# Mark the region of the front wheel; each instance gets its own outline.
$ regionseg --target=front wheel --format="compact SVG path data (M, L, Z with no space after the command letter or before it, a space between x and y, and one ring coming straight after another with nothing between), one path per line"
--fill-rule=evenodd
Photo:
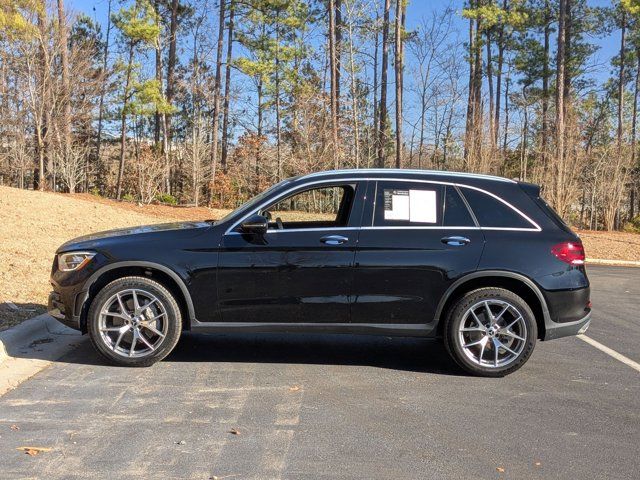
M447 351L464 370L475 375L493 377L501 377L520 369L532 354L537 338L537 324L531 309L524 300L513 292L500 288L482 288L467 293L455 303L449 311L444 328L444 338Z
M88 313L88 333L95 348L112 363L119 365L137 367L149 366L163 359L173 350L180 336L182 323L180 308L172 294L160 283L144 277L124 277L109 283L95 296Z

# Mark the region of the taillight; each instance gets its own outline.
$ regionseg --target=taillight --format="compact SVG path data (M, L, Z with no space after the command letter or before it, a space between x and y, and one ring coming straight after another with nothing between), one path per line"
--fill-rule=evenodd
M578 242L563 242L552 247L551 252L560 260L571 265L584 265L585 261L585 252L582 243Z

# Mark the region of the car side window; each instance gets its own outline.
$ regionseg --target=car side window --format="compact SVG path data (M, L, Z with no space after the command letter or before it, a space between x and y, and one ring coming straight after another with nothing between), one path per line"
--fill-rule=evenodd
M462 192L470 206L480 226L487 228L534 228L536 227L511 207L499 200L483 192L470 188L463 187Z
M434 184L390 181L379 181L377 186L373 226L438 226L442 224L442 199L443 191L442 186Z
M453 227L474 227L475 223L468 208L457 189L455 186L447 185L445 189L444 219L443 224L444 226Z
M313 188L299 192L282 199L260 211L268 220L270 229L282 229L321 228L342 227L347 226L355 193L355 185L334 185Z

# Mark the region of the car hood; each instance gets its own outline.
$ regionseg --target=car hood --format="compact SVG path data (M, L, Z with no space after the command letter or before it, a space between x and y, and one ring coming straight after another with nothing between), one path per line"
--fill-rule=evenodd
M164 232L177 231L199 230L210 227L212 223L204 222L175 222L160 224L138 226L111 230L89 234L69 240L58 248L57 253L73 250L98 248L103 241L125 237L132 237L136 238L142 235L156 234Z

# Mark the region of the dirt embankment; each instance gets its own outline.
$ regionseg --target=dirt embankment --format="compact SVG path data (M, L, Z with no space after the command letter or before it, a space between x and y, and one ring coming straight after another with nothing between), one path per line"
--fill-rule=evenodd
M159 223L181 219L205 219L218 217L224 212L201 208L184 208L160 206L142 206L98 198L90 195L65 195L0 187L0 330L43 312L50 289L48 281L55 250L64 242L77 236L100 231L137 225Z

